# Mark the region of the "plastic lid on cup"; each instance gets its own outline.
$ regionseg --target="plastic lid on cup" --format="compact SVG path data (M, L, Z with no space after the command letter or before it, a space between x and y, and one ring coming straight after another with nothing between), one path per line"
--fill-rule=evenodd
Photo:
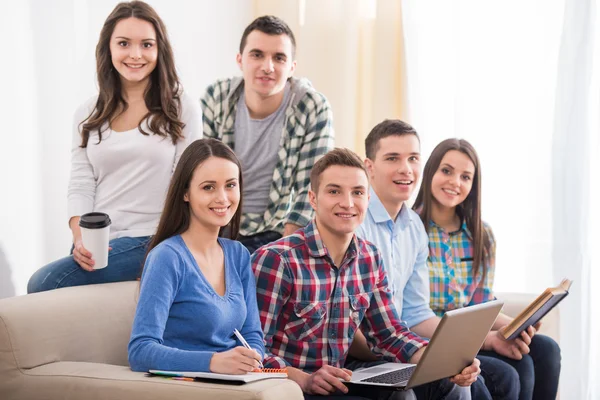
M99 212L92 212L83 215L80 217L79 226L84 228L91 229L99 229L104 228L110 225L111 221L109 215Z

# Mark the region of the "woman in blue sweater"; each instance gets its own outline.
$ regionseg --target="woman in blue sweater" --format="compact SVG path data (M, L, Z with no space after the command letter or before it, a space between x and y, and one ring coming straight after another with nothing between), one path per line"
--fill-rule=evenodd
M242 176L240 164L232 150L221 142L213 139L204 139L193 142L183 153L172 178L157 232L150 244L141 279L140 294L128 350L131 368L135 371L161 370L210 372L230 374L243 374L256 368L264 355L263 337L257 307L255 282L250 263L250 254L239 242L220 237L226 232L231 239L236 239L240 223L241 211ZM239 330L253 350L243 347L233 336L234 329Z

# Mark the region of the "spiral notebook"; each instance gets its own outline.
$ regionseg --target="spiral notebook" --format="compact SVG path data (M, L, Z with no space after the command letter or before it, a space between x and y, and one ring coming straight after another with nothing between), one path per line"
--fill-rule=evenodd
M234 375L213 373L201 372L186 372L174 371L150 370L149 373L156 376L176 378L190 378L189 380L197 379L208 380L216 380L243 383L247 383L265 379L280 378L288 378L287 369L272 369L266 368L264 369L258 369L243 375ZM180 379L184 381L189 379Z

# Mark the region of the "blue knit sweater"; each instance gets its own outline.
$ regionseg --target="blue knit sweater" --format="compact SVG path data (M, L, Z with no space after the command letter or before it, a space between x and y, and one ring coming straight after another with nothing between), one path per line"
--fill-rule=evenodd
M142 275L140 293L128 349L129 363L134 371L162 370L210 372L209 367L212 356L215 352L222 352L241 345L233 334L234 329L238 329L252 348L264 356L264 345L256 298L256 288L248 251L238 242L220 238L218 240L224 252L226 293L220 297L205 278L181 236L177 235L162 242L149 253Z

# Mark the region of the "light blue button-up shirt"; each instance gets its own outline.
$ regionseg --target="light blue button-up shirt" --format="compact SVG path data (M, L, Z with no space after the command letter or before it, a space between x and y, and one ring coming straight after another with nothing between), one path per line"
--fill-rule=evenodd
M429 306L430 297L429 280L429 275L426 262L429 253L428 236L418 215L404 204L395 222L390 216L373 189L371 189L368 210L364 221L356 231L357 236L369 241L376 245L382 257L390 286L393 292L395 307L409 327L413 327L435 315Z

